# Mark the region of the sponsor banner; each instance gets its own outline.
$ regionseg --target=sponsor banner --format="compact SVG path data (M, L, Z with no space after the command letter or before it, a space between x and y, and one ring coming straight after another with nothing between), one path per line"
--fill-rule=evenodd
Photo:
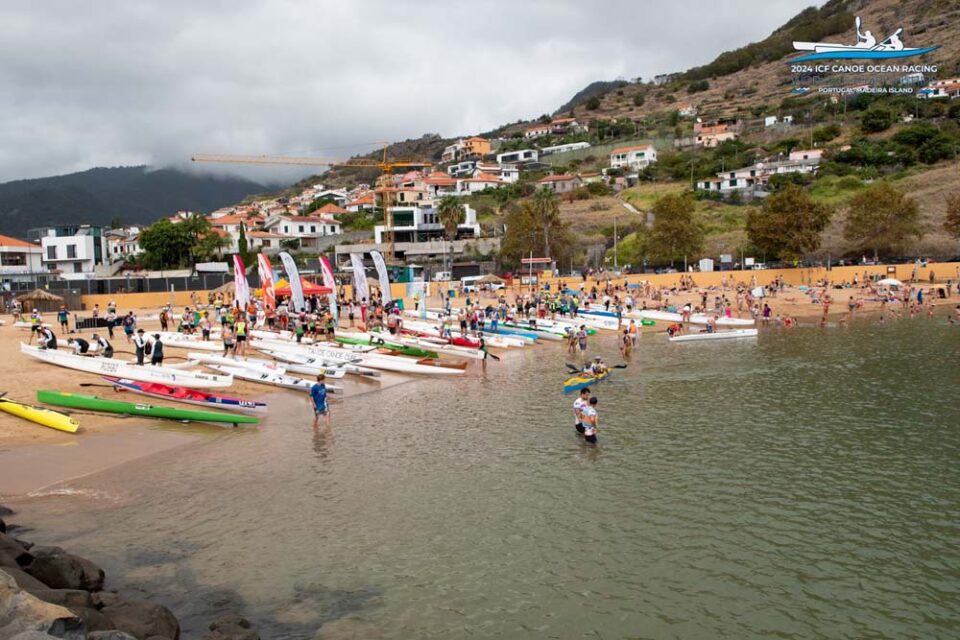
M250 302L250 291L246 276L245 268L239 253L233 256L234 262L234 273L235 295L235 300L243 309Z
M376 251L371 251L370 253L377 270L382 299L382 304L387 305L392 299L388 274L382 254Z
M272 266L268 257L261 253L258 256L258 270L261 287L263 291L263 303L265 310L275 309L276 305L276 300L274 290L274 279Z
M294 260L290 254L286 252L281 252L279 256L284 267L291 289L291 296L294 303L294 311L298 312L306 310L301 278L298 269Z
M358 302L369 302L369 291L365 272L364 270L362 254L355 253L351 253L350 256L354 274L354 292Z

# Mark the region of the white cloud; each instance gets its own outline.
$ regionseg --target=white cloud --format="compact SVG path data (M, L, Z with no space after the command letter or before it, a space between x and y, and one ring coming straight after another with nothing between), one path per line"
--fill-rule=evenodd
M237 0L210 2L155 0L48 0L3 4L0 13L0 181L75 171L98 165L182 163L194 152L289 153L339 157L370 148L361 143L416 137L423 133L470 134L554 110L592 80L654 75L708 62L719 52L762 38L806 6L811 0L768 0L758 12L756 0L728 0L720 6L699 0L578 2L559 0L418 1L358 0Z

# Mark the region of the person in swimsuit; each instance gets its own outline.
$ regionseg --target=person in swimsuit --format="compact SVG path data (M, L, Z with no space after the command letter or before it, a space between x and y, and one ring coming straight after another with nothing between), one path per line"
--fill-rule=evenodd
M318 427L321 415L323 417L327 428L331 427L331 418L327 396L327 388L325 384L325 374L317 374L316 383L310 387L310 401L314 411L314 417L313 428Z
M585 441L592 444L597 444L598 416L596 406L599 400L593 396L586 405L582 408L581 413L583 421Z

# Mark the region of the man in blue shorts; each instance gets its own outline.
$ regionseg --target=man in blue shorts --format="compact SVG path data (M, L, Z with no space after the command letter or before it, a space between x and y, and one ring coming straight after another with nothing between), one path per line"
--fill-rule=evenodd
M314 412L314 416L313 428L318 426L320 417L323 416L327 428L331 427L331 419L327 397L327 389L325 383L325 374L318 374L317 381L310 389L310 397Z

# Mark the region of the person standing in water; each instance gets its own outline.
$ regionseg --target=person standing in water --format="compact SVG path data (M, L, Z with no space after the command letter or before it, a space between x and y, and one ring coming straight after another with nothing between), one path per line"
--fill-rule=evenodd
M318 427L321 415L323 417L327 428L331 427L331 419L327 397L327 388L325 384L325 374L317 374L316 383L310 387L310 399L314 412L314 417L313 428Z
M595 408L599 400L595 397L591 397L588 403L581 410L583 425L584 429L583 433L586 442L593 444L597 444L598 414Z
M573 409L575 421L575 429L579 435L584 435L584 428L582 412L583 408L588 405L591 392L589 388L584 388L580 390L579 396L573 401Z

